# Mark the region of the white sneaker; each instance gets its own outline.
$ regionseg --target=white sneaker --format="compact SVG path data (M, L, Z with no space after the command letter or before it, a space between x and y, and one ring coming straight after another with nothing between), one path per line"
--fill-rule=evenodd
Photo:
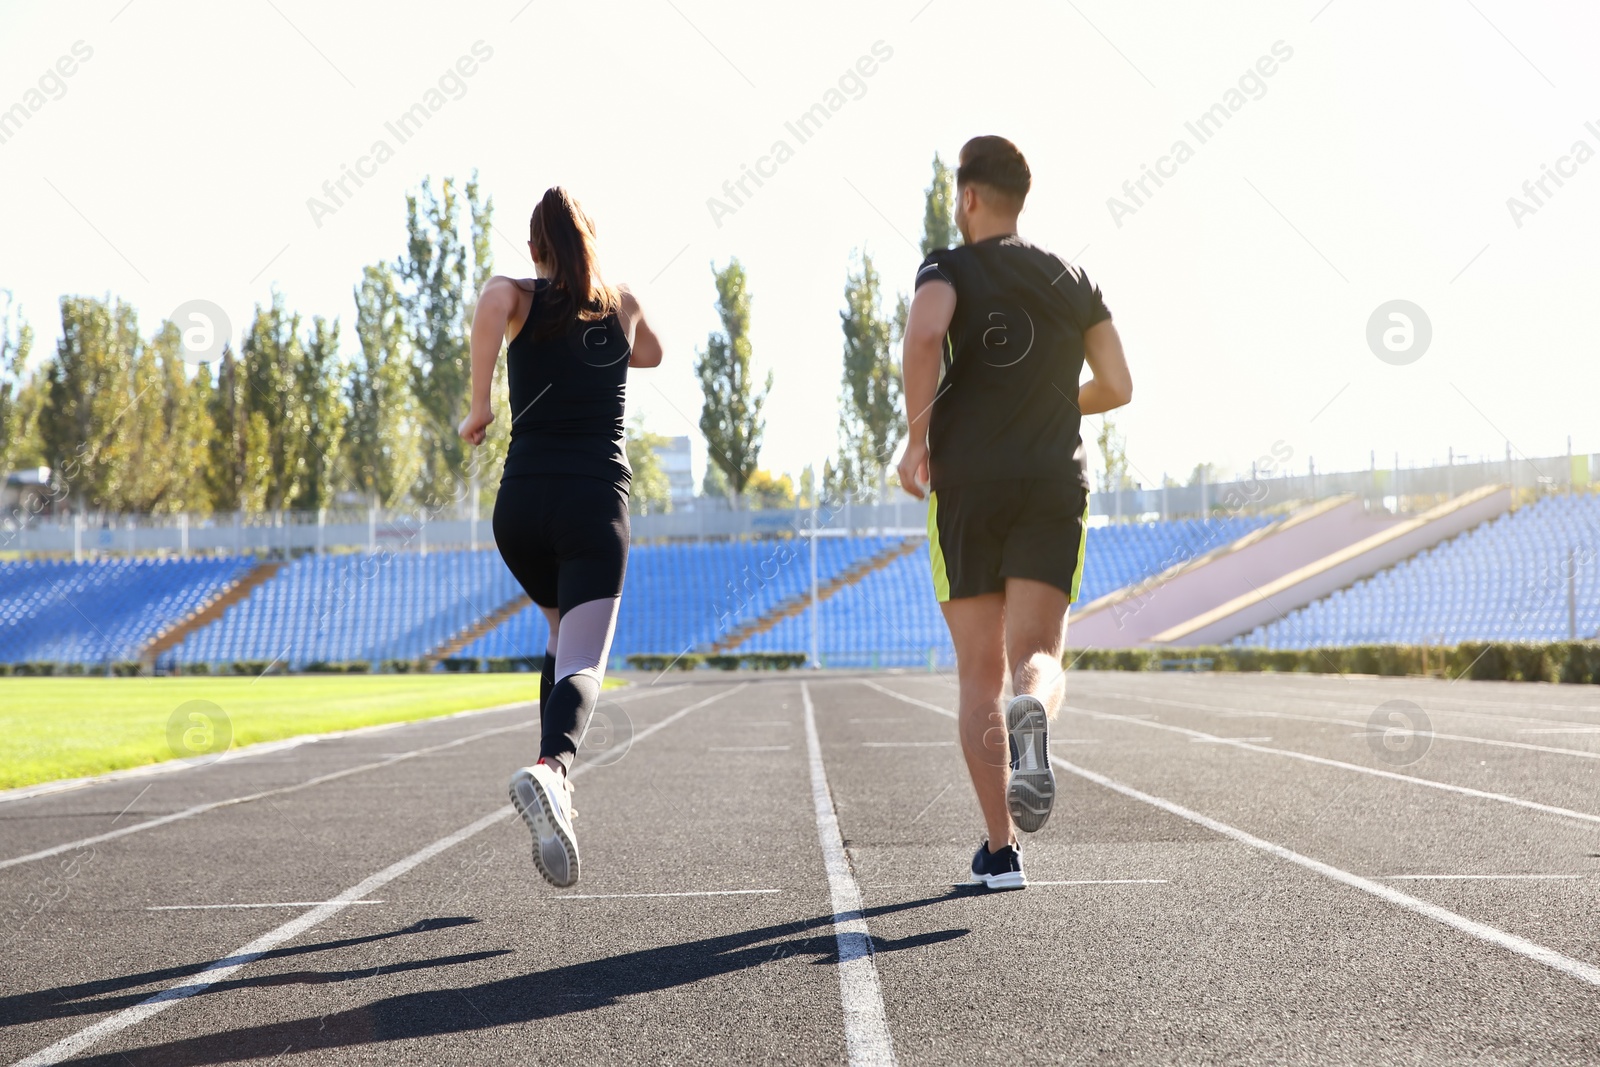
M520 768L512 776L509 789L511 801L533 834L532 854L535 864L544 878L554 886L564 888L577 884L580 867L579 853L572 827L571 787L563 772L541 761L532 766Z
M1006 720L1010 743L1011 769L1008 791L1008 806L1013 822L1018 830L1029 833L1037 832L1049 818L1056 792L1056 782L1048 752L1048 717L1043 703L1031 695L1023 694L1014 698L1007 708Z

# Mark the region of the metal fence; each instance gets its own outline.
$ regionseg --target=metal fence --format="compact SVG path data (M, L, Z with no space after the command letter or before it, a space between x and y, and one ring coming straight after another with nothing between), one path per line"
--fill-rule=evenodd
M61 556L137 555L163 553L230 553L285 557L323 551L429 551L493 547L492 523L468 502L431 509L328 509L321 512L228 513L206 516L35 514L25 493L0 511L0 553ZM1263 513L1337 495L1354 494L1374 507L1396 512L1419 510L1484 484L1510 484L1515 489L1549 493L1589 487L1592 473L1600 473L1600 454L1533 458L1520 457L1415 468L1390 467L1348 472L1262 474L1224 482L1164 488L1134 488L1090 494L1090 514L1105 521ZM693 509L632 517L634 542L794 536L816 527L822 535L913 535L926 531L926 503L897 492L889 503L835 502L812 509L733 510L720 500L697 499Z

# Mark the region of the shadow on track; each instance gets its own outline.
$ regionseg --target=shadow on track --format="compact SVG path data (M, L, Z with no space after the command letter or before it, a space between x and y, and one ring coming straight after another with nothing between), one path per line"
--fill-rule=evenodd
M42 991L0 997L0 1026L11 1026L51 1019L118 1011L147 999L154 991L142 988L196 975L213 964L207 962L64 986ZM315 952L348 948L407 935L474 923L480 920L466 917L441 917L421 921L391 932L276 949L264 953L259 960L283 959ZM298 972L299 978L289 975L236 979L216 984L205 992L259 985L284 984L293 981L339 981L372 975L376 969L348 972L329 972L318 978L311 977L318 972ZM418 967L415 963L382 968L386 971ZM426 962L440 964L458 961L450 959ZM486 953L473 956L496 955L501 953Z
M683 986L792 956L813 955L815 965L837 964L837 942L828 915L558 967L471 986L405 993L346 1011L261 1026L246 1027L120 1052L113 1052L67 1061L79 1067L181 1067L278 1057L291 1047L296 1053L471 1032L582 1012L616 1003L621 998ZM873 938L874 952L891 952L965 937L967 929L947 929L899 939ZM867 918L961 899L969 894L955 893L864 909ZM273 978L238 983L244 985L272 985Z

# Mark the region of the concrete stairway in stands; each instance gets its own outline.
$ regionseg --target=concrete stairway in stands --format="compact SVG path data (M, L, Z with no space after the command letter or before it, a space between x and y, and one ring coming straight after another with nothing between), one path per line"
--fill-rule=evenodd
M248 597L254 590L276 575L285 564L281 561L261 563L210 601L156 636L140 653L139 661L147 671L153 667L158 657L181 643L186 637L221 618L228 608Z
M428 654L425 658L430 663L453 657L469 645L533 603L526 594L520 594L492 612L460 631Z

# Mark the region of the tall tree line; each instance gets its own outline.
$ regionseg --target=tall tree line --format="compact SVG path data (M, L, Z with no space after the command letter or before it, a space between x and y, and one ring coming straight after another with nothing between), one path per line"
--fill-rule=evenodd
M903 383L896 348L903 339L909 311L909 296L899 292L891 319L884 312L880 278L868 253L859 250L847 273L840 319L844 337L838 456L824 464L823 491L831 497L851 496L859 499L886 500L889 467L907 429L902 411ZM932 164L932 179L924 194L925 204L921 250L923 255L958 244L961 239L954 221L955 192L954 173L936 152Z
M131 513L316 510L344 501L395 507L411 502L432 509L460 499L474 485L492 502L494 478L474 478L456 429L468 398L470 324L477 293L492 274L490 239L493 204L481 197L475 176L462 187L447 177L436 191L429 180L406 198L406 248L395 260L368 265L353 290L358 355L340 356L341 321L317 316L304 321L275 290L215 363L188 369L177 325L163 321L146 337L131 306L112 296L67 296L60 299L61 337L54 354L30 376L25 370L34 335L7 292L0 290L0 477L21 464L38 464L53 471L46 501L79 510ZM496 424L472 471L497 470L507 444L509 419ZM501 408L506 403L503 364L495 386Z

